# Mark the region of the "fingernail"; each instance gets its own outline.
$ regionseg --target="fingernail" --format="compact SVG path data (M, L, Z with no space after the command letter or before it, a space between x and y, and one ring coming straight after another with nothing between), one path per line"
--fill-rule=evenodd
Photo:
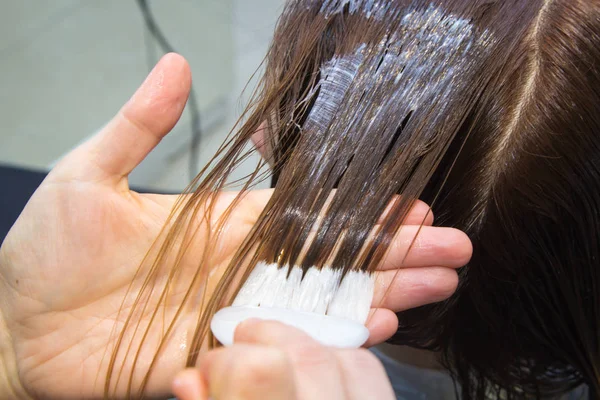
M253 325L260 322L262 320L255 318L250 318L239 322L234 331L234 344L238 341L240 332L242 332L246 330L246 329L250 329Z
M257 318L250 318L240 322L236 328L237 329L241 327L243 325L244 329L246 326L250 326L260 322L261 320Z
M187 369L177 374L172 383L172 387L173 391L176 395L184 400L191 399L204 399L206 396L202 388L202 384L196 373L193 369Z

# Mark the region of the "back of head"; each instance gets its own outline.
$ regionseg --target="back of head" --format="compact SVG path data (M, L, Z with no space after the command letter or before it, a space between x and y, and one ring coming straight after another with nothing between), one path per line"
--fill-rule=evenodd
M481 398L498 384L514 396L558 393L585 381L600 396L600 11L600 2L584 0L546 0L527 27L527 32L503 62L502 70L461 130L436 175L441 176L454 165L443 188L433 179L421 197L426 201L432 202L437 224L454 226L466 231L473 241L474 255L468 266L462 270L459 290L449 301L400 314L400 329L394 341L443 350L447 361L457 374L466 396ZM460 157L453 160L461 145Z
M457 227L469 233L475 249L472 261L462 270L459 291L448 301L399 314L400 328L392 342L440 350L461 384L464 398L481 398L494 391L513 397L559 393L585 382L600 394L600 224L600 2L593 0L440 1L328 1L292 2L278 29L267 68L273 86L290 73L288 68L303 66L307 72L320 68L319 82L295 78L293 85L280 87L279 112L272 118L270 128L275 165L282 165L277 187L290 193L295 182L309 179L302 186L303 193L317 193L316 188L337 188L342 194L336 212L329 213L334 224L352 218L351 232L364 232L393 192L410 199L418 197L432 205L437 225ZM296 193L295 219L309 215L314 199ZM340 254L357 260L364 238L349 243ZM317 88L326 96L307 97L301 89ZM294 107L311 97L304 115ZM391 222L381 238L400 228ZM371 197L361 194L360 188L377 192ZM296 130L285 127L288 121L298 121ZM372 56L377 67L366 68ZM384 10L385 23L376 16ZM306 45L314 47L307 59ZM333 145L339 152L322 150ZM374 208L372 215L360 210ZM280 231L291 222L283 220ZM396 218L405 210L399 205Z

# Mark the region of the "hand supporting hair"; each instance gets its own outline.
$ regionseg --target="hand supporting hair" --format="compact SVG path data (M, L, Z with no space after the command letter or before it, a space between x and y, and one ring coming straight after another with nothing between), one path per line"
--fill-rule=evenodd
M66 156L42 183L9 233L0 250L1 369L0 398L87 398L103 396L111 351L115 344L115 332L123 326L130 306L146 282L138 269L155 240L161 241L163 228L179 197L137 193L129 189L127 176L173 127L183 110L191 82L189 66L181 56L170 54L162 59L137 92L102 131ZM426 226L422 228L418 242L400 269L399 265L418 228L409 225L420 223L430 210L424 203L417 203L406 220L407 227L395 238L388 255L379 267L375 302L388 295L368 324L371 334L370 345L384 341L395 332L397 325L395 312L444 299L451 295L457 284L456 268L466 264L471 254L470 240L461 232L453 229ZM119 357L115 362L124 377L110 388L108 395L117 398L136 393L150 363L154 362L154 371L146 385L146 396L168 395L174 374L185 366L187 343L192 339L198 310L186 309L181 315L164 348L153 362L155 347L161 337L160 325L153 325L142 353ZM231 213L229 234L220 242L208 268L217 276L249 231L269 198L271 191L250 191ZM193 261L205 237L200 233L195 237L181 271L185 279L193 279L198 267ZM173 316L182 300L180 291L174 290L167 294L169 307L163 307L156 318ZM216 213L227 208L236 194L222 193L217 198ZM139 329L143 329L155 315L142 313ZM152 277L156 282L169 278L167 269ZM201 228L210 223L199 216L195 226ZM125 332L124 341L132 337L133 329ZM425 225L433 224L430 213ZM204 295L211 295L209 286ZM149 311L156 305L148 304Z

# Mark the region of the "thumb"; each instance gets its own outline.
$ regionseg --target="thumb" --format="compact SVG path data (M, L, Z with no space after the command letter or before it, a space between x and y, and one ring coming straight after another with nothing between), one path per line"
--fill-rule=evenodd
M180 400L207 400L209 397L207 388L199 370L191 368L179 372L173 381L172 388L173 394Z
M191 85L191 75L189 65L183 57L170 52L161 59L137 91L118 113L99 133L67 155L57 166L51 174L52 178L61 180L100 181L107 182L114 185L127 184L127 175L133 170L173 127L181 116L188 97Z

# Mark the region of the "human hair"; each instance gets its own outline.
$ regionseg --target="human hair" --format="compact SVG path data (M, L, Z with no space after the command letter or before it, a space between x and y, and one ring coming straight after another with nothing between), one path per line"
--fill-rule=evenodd
M146 277L118 339L110 363L106 393L120 376L112 377L118 359L139 352L149 331L159 325L161 307L181 272L183 258L196 234L194 220L212 220L216 195L228 187L228 176L250 155L247 145L255 131L262 128L269 160L262 160L230 207L206 234L207 244L197 258L195 278L187 283L176 313L166 321L160 346L139 384L143 392L157 358L183 310L192 304L198 308L197 325L188 353L187 366L195 365L200 349L216 344L209 332L209 320L218 309L230 303L254 266L261 261L290 266L372 271L381 260L415 200L420 199L431 205L438 225L455 227L467 232L473 243L473 259L461 271L458 291L447 301L399 313L399 329L391 342L440 351L446 365L459 382L463 399L482 399L493 393L508 399L560 394L584 382L600 394L600 273L598 269L600 220L600 1L589 0L293 0L288 3L277 26L260 85L242 119L206 168L201 172L175 207L171 220L139 273ZM235 206L249 189L272 176L274 193L234 257L227 264L211 298L201 296L210 272L205 268ZM160 298L150 325L140 328L135 321L153 295ZM143 336L136 349L124 348L131 335ZM169 270L167 281L157 281L158 271ZM388 206L383 223L376 223Z

